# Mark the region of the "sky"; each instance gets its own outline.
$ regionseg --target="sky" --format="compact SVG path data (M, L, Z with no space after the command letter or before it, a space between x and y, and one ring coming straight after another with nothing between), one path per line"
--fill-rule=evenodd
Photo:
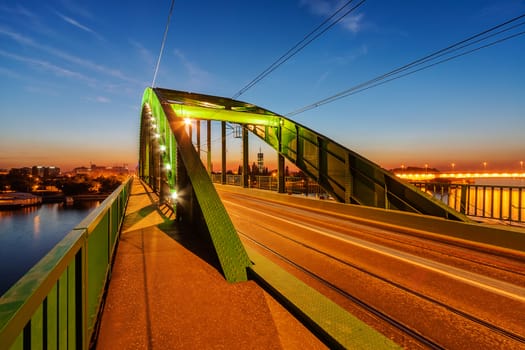
M109 166L127 164L131 168L136 167L138 155L140 105L144 88L151 86L170 7L171 1L0 0L0 168L40 165L60 167L65 170L91 163ZM500 43L296 115L292 119L321 133L387 169L403 166L427 166L447 171L454 162L456 170L482 168L485 161L488 169L518 169L525 154L525 35L519 35ZM525 13L525 1L506 0L422 1L367 1L238 98L284 115L353 87ZM176 0L155 85L165 88L231 97L334 12L345 1L315 0L190 1ZM235 161L241 152L234 140L229 140L232 146L228 154ZM516 34L525 30L523 24L508 32ZM525 23L524 18L512 24ZM251 153L259 150L256 144Z

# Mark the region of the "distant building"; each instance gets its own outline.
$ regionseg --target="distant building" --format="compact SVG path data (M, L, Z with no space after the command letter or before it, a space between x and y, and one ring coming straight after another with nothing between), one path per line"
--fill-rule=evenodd
M32 174L32 169L28 167L24 167L22 168L12 168L9 173L10 174L16 176L24 177Z
M257 164L259 172L261 175L264 171L264 155L261 151L261 149L260 149L258 154L257 152Z
M98 166L94 164L91 164L90 167L78 167L73 169L73 172L78 175L87 175L93 177L105 176L118 175L128 175L129 173L128 165L126 163L122 166Z
M33 166L31 172L33 176L43 177L44 178L56 177L61 174L60 173L60 168L53 166Z
M73 172L78 175L87 175L91 173L91 168L86 167L82 166L83 167L78 167L73 169Z

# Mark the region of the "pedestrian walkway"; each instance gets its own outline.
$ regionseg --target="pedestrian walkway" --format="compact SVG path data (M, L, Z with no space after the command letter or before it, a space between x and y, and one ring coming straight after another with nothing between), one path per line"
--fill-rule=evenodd
M156 196L137 179L135 179L125 216L96 344L97 349L323 349L324 345L259 286L253 281L231 284L226 282L219 269L217 259L208 243L190 228L181 226L173 220L173 215L167 208L159 207Z

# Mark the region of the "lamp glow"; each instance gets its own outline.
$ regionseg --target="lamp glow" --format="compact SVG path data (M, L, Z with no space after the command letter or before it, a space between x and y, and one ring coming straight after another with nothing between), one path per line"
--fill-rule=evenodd
M190 124L191 126L191 122L192 122L190 118L184 118L184 121L185 125L189 126Z
M171 194L172 201L173 199L174 201L177 200L178 196L176 191L173 191Z
M171 165L168 163L166 163L165 166L166 170L171 170Z
M160 151L164 152L165 150L166 152L166 146L164 145L160 145Z

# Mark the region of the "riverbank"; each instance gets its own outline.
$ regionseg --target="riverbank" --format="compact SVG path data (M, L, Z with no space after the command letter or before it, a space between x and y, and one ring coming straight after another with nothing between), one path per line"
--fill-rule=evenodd
M9 192L5 193L0 193L0 210L5 209L13 209L25 207L29 206L33 206L42 204L42 197L36 196L32 194L28 193L18 192Z

